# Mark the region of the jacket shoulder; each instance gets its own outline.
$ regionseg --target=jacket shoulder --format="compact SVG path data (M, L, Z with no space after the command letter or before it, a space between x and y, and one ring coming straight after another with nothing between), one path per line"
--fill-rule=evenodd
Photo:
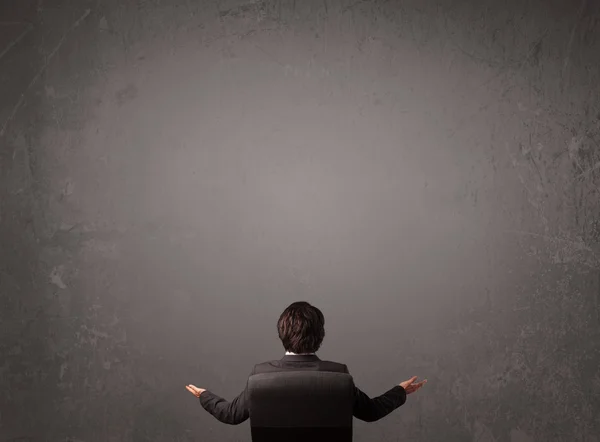
M335 362L334 361L322 360L320 363L320 370L322 371L326 371L344 373L348 373L348 369L346 365L341 363Z
M256 364L253 369L253 374L265 373L277 371L281 371L281 368L280 368L277 360L269 360L271 361L267 361L260 363Z

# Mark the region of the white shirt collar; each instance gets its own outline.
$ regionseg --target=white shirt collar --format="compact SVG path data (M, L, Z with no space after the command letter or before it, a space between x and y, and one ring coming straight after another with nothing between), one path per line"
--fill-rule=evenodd
M291 352L286 351L285 355L315 355L315 353L304 353L298 354Z

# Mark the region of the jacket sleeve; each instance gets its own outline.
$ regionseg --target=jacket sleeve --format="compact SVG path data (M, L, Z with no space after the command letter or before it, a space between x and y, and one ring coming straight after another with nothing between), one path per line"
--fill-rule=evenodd
M210 391L206 390L200 395L199 399L200 403L205 410L218 420L223 423L231 425L237 425L242 423L249 418L249 404L248 381L245 388L233 401L229 402ZM250 375L251 377L254 373L254 368Z
M355 386L353 415L358 419L367 422L373 422L381 419L389 414L396 409L403 405L406 401L406 390L402 387L398 385L377 397L371 398ZM347 366L346 367L346 373L349 373Z

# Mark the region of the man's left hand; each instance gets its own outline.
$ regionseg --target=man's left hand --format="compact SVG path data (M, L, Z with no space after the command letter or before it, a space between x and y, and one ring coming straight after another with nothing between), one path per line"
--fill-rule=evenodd
M191 384L186 386L186 389L192 393L195 396L199 398L201 394L205 391L207 390L200 388L199 388Z

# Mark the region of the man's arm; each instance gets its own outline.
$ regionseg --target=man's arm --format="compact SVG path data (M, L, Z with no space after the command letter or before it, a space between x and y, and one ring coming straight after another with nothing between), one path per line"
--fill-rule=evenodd
M238 425L245 421L249 418L249 405L248 380L246 387L234 400L230 402L207 390L201 393L199 399L200 403L205 410L222 423L233 425ZM250 375L251 377L254 373L254 368Z
M356 418L366 422L373 422L383 418L402 405L406 402L407 393L403 387L398 385L389 390L384 394L374 398L371 398L355 386L355 394L353 414ZM350 373L346 365L346 373Z

